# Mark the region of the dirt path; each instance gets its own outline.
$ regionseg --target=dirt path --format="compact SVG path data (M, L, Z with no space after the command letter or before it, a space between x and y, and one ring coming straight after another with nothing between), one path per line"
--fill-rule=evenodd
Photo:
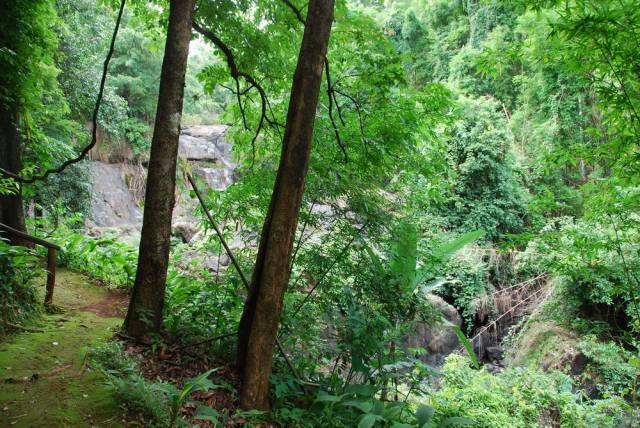
M41 322L35 326L44 332L24 332L0 341L0 427L112 427L123 426L122 412L102 376L86 367L87 352L91 344L111 336L114 330L121 325L127 297L120 293L112 293L95 285L84 276L62 269L58 273L53 303L66 309L63 313L44 315Z

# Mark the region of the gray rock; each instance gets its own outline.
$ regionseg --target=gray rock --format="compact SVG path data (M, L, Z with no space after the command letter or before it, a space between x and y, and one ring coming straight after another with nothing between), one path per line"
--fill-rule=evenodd
M456 351L460 346L458 338L452 328L443 324L430 325L420 322L415 324L412 332L408 333L405 337L405 341L404 348L424 348L428 353L419 357L424 362L434 367L441 367L446 356ZM456 309L437 295L429 294L426 299L441 312L446 320L460 327L463 321Z
M102 162L91 162L91 169L93 177L93 196L88 225L95 227L106 227L137 226L141 225L142 213L124 179L124 166L120 164L109 164Z
M92 206L87 224L96 234L108 227L111 232L115 229L120 229L123 240L136 241L139 237L142 221L142 211L139 207L133 194L127 184L127 174L138 173L133 166L123 163L110 164L96 161L91 163L94 181ZM232 145L223 139L229 127L225 125L200 125L182 129L179 145L179 156L194 162L194 172L203 179L212 189L223 190L234 182L236 165L232 164ZM202 236L199 232L198 221L194 215L194 210L198 202L185 192L177 192L173 218L173 231L187 243ZM145 179L143 174L141 180Z
M218 168L200 167L195 170L195 174L203 179L207 183L210 188L217 190L224 190L232 184L235 180L234 171L235 173L235 168L222 166Z
M499 363L503 360L504 356L504 351L502 347L498 346L490 346L485 349L485 355L488 360L494 363Z
M182 238L183 242L189 243L197 233L198 231L197 225L193 223L183 222L175 222L172 226L172 232Z
M225 125L200 125L182 129L180 137L178 153L180 157L189 160L229 163L231 160L231 145L223 139L229 127Z

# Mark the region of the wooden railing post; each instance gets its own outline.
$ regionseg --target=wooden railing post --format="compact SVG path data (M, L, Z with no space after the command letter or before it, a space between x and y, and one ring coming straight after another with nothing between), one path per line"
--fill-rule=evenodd
M56 249L52 247L48 247L47 256L47 281L46 286L45 305L53 305L53 296L55 284L56 268Z
M45 240L15 229L0 222L0 230L12 235L16 236L28 242L44 246L47 250L47 278L45 300L45 305L51 305L53 302L53 295L55 283L56 269L56 250L61 250L61 247Z

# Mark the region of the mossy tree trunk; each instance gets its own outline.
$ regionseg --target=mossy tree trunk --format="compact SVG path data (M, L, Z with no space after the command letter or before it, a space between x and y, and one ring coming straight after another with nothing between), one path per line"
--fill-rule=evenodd
M289 278L289 265L309 161L316 110L326 52L333 19L334 0L310 0L307 19L292 87L279 167L270 205L263 228L249 295L245 304L240 324L237 361L242 374L241 406L246 409L269 410L269 382L275 341L281 314L283 299Z
M161 327L170 246L172 211L173 211L178 147L188 53L191 36L191 23L195 0L172 0L170 3L169 22L160 82L159 96L149 162L143 219L136 278L125 322L125 330L131 337L142 338L150 332L158 332Z

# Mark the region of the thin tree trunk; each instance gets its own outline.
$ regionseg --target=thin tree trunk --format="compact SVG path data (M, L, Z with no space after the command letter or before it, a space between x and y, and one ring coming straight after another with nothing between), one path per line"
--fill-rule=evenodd
M10 172L18 174L21 170L21 143L17 126L19 121L18 107L14 104L8 105L0 102L0 167ZM26 232L23 201L21 189L16 194L0 196L0 222L20 231ZM26 242L18 238L7 236L11 243L23 245Z
M243 377L240 404L245 409L269 410L269 384L274 346L280 318L284 294L289 280L289 265L309 161L316 109L327 47L333 19L334 0L310 0L307 19L292 87L279 167L269 209L264 224L249 295L245 305L239 331L237 362Z
M162 324L162 314L170 246L171 226L175 187L177 155L188 53L191 36L191 23L195 0L171 0L170 5L169 22L161 75L159 95L148 171L143 221L136 278L125 322L125 330L131 337L140 338L151 332L159 331Z

